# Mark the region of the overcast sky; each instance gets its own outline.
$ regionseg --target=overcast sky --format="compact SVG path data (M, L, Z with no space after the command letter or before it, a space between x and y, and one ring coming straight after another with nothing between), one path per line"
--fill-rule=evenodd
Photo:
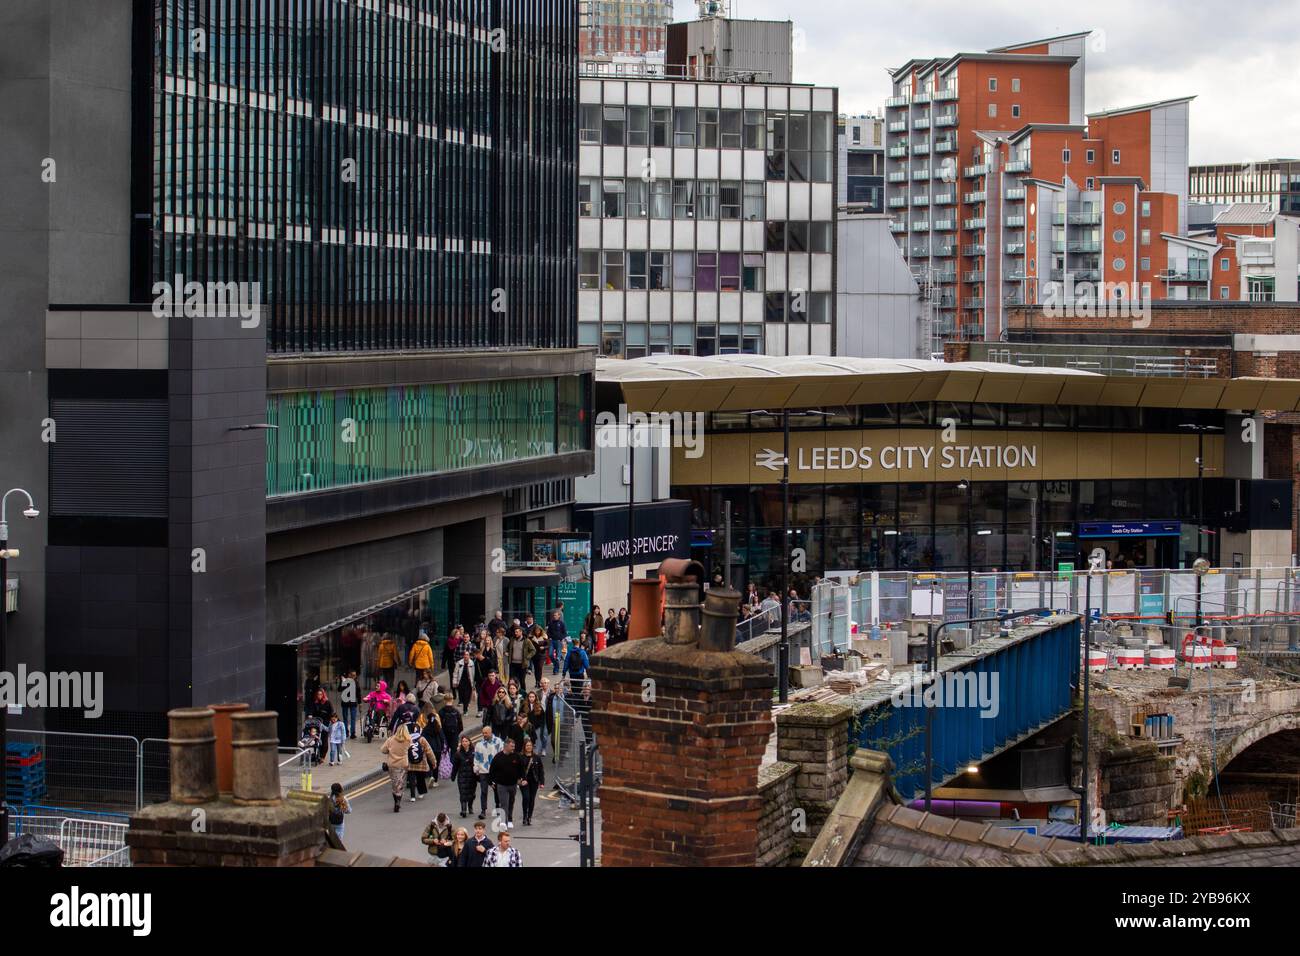
M733 17L790 20L802 32L802 51L795 54L795 80L839 87L841 113L879 112L890 91L886 69L914 57L943 56L1091 29L1096 31L1087 55L1086 110L1099 110L1192 94L1190 161L1194 164L1300 156L1300 3L1295 0L1236 0L1229 4L1189 0L1093 0L1087 4L1062 0L812 0L733 0ZM694 19L696 0L674 0L678 19Z

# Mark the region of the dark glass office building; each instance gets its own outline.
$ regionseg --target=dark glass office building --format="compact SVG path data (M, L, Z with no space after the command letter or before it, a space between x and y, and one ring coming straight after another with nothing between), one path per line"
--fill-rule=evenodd
M138 219L132 247L138 301L144 301L154 281L259 282L268 315L268 352L272 355L364 350L570 347L575 344L575 69L576 17L571 0L373 0L156 0L136 5L152 10L150 36L139 36L137 54L148 55L151 82L138 147L152 156L135 167L135 202L150 215ZM138 106L146 94L137 62Z

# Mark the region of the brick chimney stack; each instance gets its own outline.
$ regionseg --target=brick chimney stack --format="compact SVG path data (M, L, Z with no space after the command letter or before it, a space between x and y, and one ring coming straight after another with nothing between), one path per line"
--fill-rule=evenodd
M667 578L663 635L619 644L591 658L592 720L603 765L601 862L603 866L752 866L756 865L761 804L758 787L758 769L772 732L771 703L775 677L767 661L734 649L739 593L712 587L701 609L700 584L705 574L699 563L673 559L660 569Z

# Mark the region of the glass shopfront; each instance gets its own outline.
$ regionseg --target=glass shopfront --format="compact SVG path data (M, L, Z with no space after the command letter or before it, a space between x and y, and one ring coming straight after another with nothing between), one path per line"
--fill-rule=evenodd
M1233 498L1231 479L1195 476L1194 439L1181 425L1223 423L1221 411L1003 406L978 403L912 403L823 410L819 416L791 413L790 549L797 549L792 585L803 588L825 572L846 570L1029 571L1082 563L1092 548L1105 543L1114 567L1184 567L1197 557L1198 487L1205 498L1206 526L1215 527ZM781 448L780 417L730 412L713 416L706 429L705 457L712 453L718 463L681 467L675 459L673 496L691 501L693 528L703 532L692 555L722 570L724 502L731 501L732 581L774 589L779 587L782 513L780 473L753 468L749 482L700 482L697 477L737 474L736 459L745 451ZM963 468L964 446L982 448L984 456L1010 461L1008 449L1031 449L1037 478L980 480L990 469ZM1129 522L1122 535L1106 542L1081 537L1082 526L1099 522ZM946 420L958 429L951 469L937 464L945 453L941 432ZM1131 472L1137 459L1147 477L1058 477L1067 467L1078 474ZM913 477L924 460L933 464L922 481L881 481L880 476ZM1217 563L1217 536L1206 533L1200 546ZM1166 524L1144 536L1142 522ZM916 449L914 466L904 463L908 447ZM848 482L855 467L870 479ZM749 445L732 447L748 431Z

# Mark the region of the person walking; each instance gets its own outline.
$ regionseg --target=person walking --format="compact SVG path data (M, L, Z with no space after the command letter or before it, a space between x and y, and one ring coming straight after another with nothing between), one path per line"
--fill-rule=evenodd
M329 800L329 823L341 842L343 840L345 828L345 815L351 812L350 805L345 796L341 782L331 784Z
M487 676L479 687L478 695L479 715L485 719L497 698L499 691L504 691L503 686L497 676L496 670L493 668L487 672Z
M501 753L504 745L500 738L495 736L490 725L485 724L481 731L481 739L474 746L473 767L479 790L480 806L479 820L485 819L488 793L492 786L490 772L494 758Z
M428 824L422 836L421 841L427 848L431 858L430 865L446 865L446 861L450 856L453 843L453 830L451 822L445 813L440 812L435 819Z
M527 699L525 712L535 745L540 756L546 756L546 744L549 734L546 711L541 702L540 696L535 692L530 692Z
M518 850L511 846L511 834L504 830L499 832L497 845L487 852L483 866L488 867L508 867L517 868L522 866L522 859Z
M536 742L536 732L529 721L527 712L522 708L517 712L515 721L511 724L504 735L515 744L515 753L523 755L525 742Z
M384 633L378 644L377 653L377 665L381 675L388 685L392 685L395 678L395 673L399 658L398 648L396 642L391 634Z
M513 829L513 813L518 787L523 778L523 769L522 756L515 751L513 740L507 738L503 749L491 760L489 778L494 788L498 808L505 810L505 829Z
M456 663L454 672L451 678L452 691L464 712L468 713L470 704L473 699L478 681L476 663L469 650L462 651L460 660Z
M602 614L599 605L593 605L584 622L584 630L592 642L594 647L597 639L596 630L604 628L605 620Z
M521 788L522 794L523 826L531 826L538 793L545 784L544 760L535 751L534 745L531 740L524 742L523 759L524 765Z
M510 699L507 689L503 687L498 687L495 698L488 711L487 720L491 725L496 736L504 738L515 721L515 709Z
M475 758L474 745L468 734L461 734L458 745L451 758L451 776L456 782L460 803L460 815L463 819L472 811L477 781L475 774Z
M428 746L432 766L429 777L429 787L437 788L439 779L447 775L443 771L443 759L446 746L440 721L436 711L430 705L424 709L420 719L420 726L421 736Z
M492 842L487 836L485 823L481 822L474 823L474 835L470 843L470 862L465 865L472 867L482 867L485 862L487 853L494 849Z
M381 748L381 753L386 759L384 766L389 774L391 791L394 803L393 813L400 812L403 792L406 786L406 777L408 766L408 755L411 745L411 736L405 724L399 724L395 732L388 736Z
M539 687L542 679L543 668L547 654L548 644L546 633L540 625L534 624L528 636L533 645L533 653L531 659L531 668L533 675L534 688Z
M412 725L417 722L420 712L414 693L407 692L404 696L398 695L399 702L393 713L389 723L389 729L390 735L398 725ZM402 688L399 684L399 693Z
M527 636L521 626L514 626L512 630L506 649L509 662L509 677L522 688L533 657L536 652L536 646L530 636Z
M553 676L558 675L560 671L561 659L564 644L568 638L566 625L560 610L555 610L547 624L547 633L550 649L550 656Z
M569 650L565 658L562 676L572 681L585 682L590 663L587 652L580 643L575 643Z
M334 766L342 763L342 754L346 733L345 727L336 714L330 717L329 736L329 766Z
M459 827L455 831L449 855L444 865L451 868L467 868L473 866L472 858L476 855L472 851L472 846L468 831L463 827Z
M433 674L434 654L427 635L424 631L420 631L408 654L408 663L416 672L417 680L422 679L432 680Z
M480 682L477 689L481 690L482 683L486 681L489 676L499 674L499 660L495 646L487 634L479 645L476 660L477 669Z
M350 739L356 740L356 729L358 706L358 690L357 675L355 671L350 671L345 674L340 683L340 700L346 733Z
M409 739L407 758L407 771L406 782L411 802L424 799L428 791L427 782L429 774L437 768L433 760L431 748L418 729L413 734L408 731Z
M443 696L438 714L442 728L445 745L445 752L449 752L455 749L461 736L464 727L461 713L452 698Z

